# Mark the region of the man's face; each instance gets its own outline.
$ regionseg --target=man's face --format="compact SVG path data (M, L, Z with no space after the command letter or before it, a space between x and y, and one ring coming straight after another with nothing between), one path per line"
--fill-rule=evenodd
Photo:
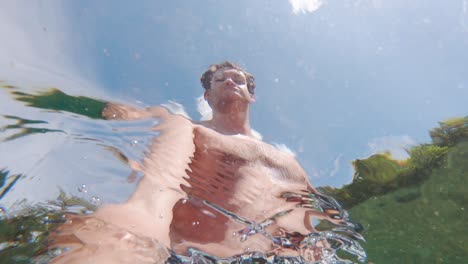
M211 87L205 94L205 98L211 101L210 104L235 100L239 100L246 103L250 103L254 101L253 96L249 93L247 85L247 79L242 71L231 68L221 68L216 71L213 75L211 82Z

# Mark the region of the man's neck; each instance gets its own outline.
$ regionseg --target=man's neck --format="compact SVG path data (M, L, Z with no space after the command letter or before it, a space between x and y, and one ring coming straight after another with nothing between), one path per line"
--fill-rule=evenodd
M249 120L249 115L248 111L244 111L246 112L227 113L213 112L213 118L204 124L209 127L222 134L230 135L239 134L250 136L252 136Z

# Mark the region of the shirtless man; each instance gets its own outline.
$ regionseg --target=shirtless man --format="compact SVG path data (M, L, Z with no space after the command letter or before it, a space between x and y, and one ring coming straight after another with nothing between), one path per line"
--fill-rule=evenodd
M140 171L144 174L132 196L123 204L105 205L90 216L68 216L69 220L52 235L51 246L68 246L70 251L55 258L55 263L162 263L168 256L167 248L174 250L177 254L188 255L191 248L219 257L227 257L248 252L272 252L276 254L296 256L301 254L297 247L280 247L277 238L293 234L306 235L314 231L311 216L334 220L325 212L318 212L307 197L309 193L317 193L309 182L305 172L293 157L254 137L249 122L249 109L254 100L254 77L234 63L226 62L211 66L201 78L205 91L204 96L213 110L212 120L197 123L178 115L171 114L163 107L139 109L119 104L109 104L103 113L104 118L126 120L149 118L157 118L161 121L154 129L160 132L150 145L149 150L142 162L129 162L133 169Z

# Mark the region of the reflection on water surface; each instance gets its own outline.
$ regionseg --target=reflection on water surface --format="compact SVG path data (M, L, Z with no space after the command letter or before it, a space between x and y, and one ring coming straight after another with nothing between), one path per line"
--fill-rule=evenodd
M396 161L385 153L354 161L355 177L353 183L340 189L321 188L325 193L330 193L351 210L353 218L362 223L368 243L363 244L374 263L406 262L420 252L410 245L427 243L440 244L439 250L434 250L432 255L418 258L420 263L436 257L443 263L463 262L466 251L463 246L467 240L460 236L466 228L465 197L464 185L466 161L467 118L459 118L441 122L440 126L430 131L434 143L417 146L409 150L410 160ZM15 263L29 263L31 258L37 263L45 263L67 251L67 247L49 247L47 242L50 232L66 223L66 215L88 217L99 205L116 200L105 198L104 192L86 195L93 185L91 181L79 181L68 192L61 190L47 202L35 203L28 200L5 204L9 195L15 195L13 187L28 180L29 175L16 173L8 169L8 164L4 164L0 174L0 194L2 199L0 257ZM256 222L218 206L214 203L205 202L208 209L240 224L241 228L237 229L239 242L257 236L265 237L280 247L304 250L326 240L332 249L324 247L323 256L335 257L334 252L346 251L364 257L362 250L357 242L363 238L354 230L362 230L362 226L346 221L341 222L322 220L316 226L317 232L308 235L284 232L280 235L269 233L268 227L277 219L289 214L288 210L266 217L264 221ZM2 144L21 141L34 136L42 137L47 134L35 133L34 128L47 132L75 134L74 140L89 142L106 150L107 155L126 167L131 160L141 158L145 149L138 149L139 155L116 138L106 141L102 139L110 135L103 132L103 127L76 131L69 128L57 129L54 122L17 116L6 115L9 124L2 126ZM167 250L167 263L302 263L304 259L257 252L250 252L229 258L216 257L192 248L184 256ZM41 109L63 115L73 112L75 119L85 117L90 111L81 110L104 102L87 98L69 96L57 90L44 93L33 94L14 93L32 101L36 95L46 102L41 105ZM331 219L347 219L347 215L332 198L317 193L297 192L284 192L282 198L296 206L313 209L319 212L327 212ZM144 143L157 134L140 133L152 123L134 123L126 124L95 120L112 124L110 131L122 138L129 137L132 146L137 139ZM73 99L74 104L83 106L65 109L65 104L47 103L47 94ZM130 179L139 179L141 175L130 170L118 171L112 176L126 182ZM409 254L385 255L380 252L392 249L397 250L405 248ZM434 236L424 228L431 227L432 233L438 234L438 241L433 240ZM458 241L458 246L449 246L452 240ZM119 192L118 185L114 191L111 186L110 192ZM448 219L446 215L459 215ZM399 242L393 245L389 240ZM422 232L415 236L418 229ZM397 234L391 230L400 230ZM347 255L342 258L352 258ZM416 216L414 210L419 212Z
M185 215L186 205L202 202L206 215L193 223L195 230L202 228L200 222L214 219L212 230L216 230L220 219L224 219L220 227L233 234L230 244L244 249L236 255L217 257L212 253L207 253L195 246L177 246L172 250L166 251L166 263L307 263L314 260L324 263L348 263L335 253L342 251L355 255L355 259L365 261L366 255L358 241L365 241L357 231L360 227L349 221L347 212L332 198L322 194L313 189L309 190L283 191L280 197L273 198L282 203L276 205L278 209L256 208L263 212L260 218L251 212L239 209L212 197L216 197L217 187L215 183L229 191L234 187L226 184L233 166L245 166L241 161L235 161L235 156L223 154L209 148L204 150L212 151L218 166L225 175L208 184L199 176L208 168L192 167L183 189L185 194L180 205L182 211L176 214ZM33 257L35 263L45 263L53 259L59 260L90 242L82 238L84 230L97 226L107 227L100 231L108 230L108 234L126 234L116 242L123 243L130 234L134 245L140 243L142 247L147 247L146 238L133 232L132 228L125 230L120 227L93 217L101 199L95 196L80 196L80 193L87 193L86 186L78 185L78 194L68 193L60 188L58 198L37 204L30 201L16 202L8 209L4 208L1 222L6 235L1 244L1 259L10 259L15 263L22 263ZM113 146L112 141L103 141L104 134L93 139L93 131L88 136L85 129L81 129L80 133L71 129L58 129L46 120L31 120L25 117L4 115L10 124L3 126L2 142L17 142L29 137L58 132L73 135L74 140L92 142L106 150L110 155L114 154L122 164L128 164L135 170L129 174L131 180L140 175L133 160L148 154L148 150L142 149L139 155L129 152L117 144ZM5 86L14 99L24 102L27 106L54 112L58 115L73 114L70 118L91 118L86 121L107 122L111 123L111 130L122 131L121 125L112 121L101 121L100 114L105 106L105 102L85 97L70 96L56 89L34 94L20 92L18 88ZM307 233L284 229L284 220L301 222L297 215L307 214L311 226L314 218L320 219L317 231ZM2 171L2 198L22 179L29 176L11 175L7 163ZM130 136L132 142L147 142L148 133L141 138L131 129L126 128L122 137ZM272 246L269 251L260 252L257 242ZM179 231L176 227L172 236L178 237L186 231ZM165 128L160 128L156 125L157 134L165 135ZM51 231L54 234L51 241L48 237ZM256 203L266 198L250 201ZM266 210L277 213L268 215ZM192 159L197 159L197 151ZM70 235L79 240L71 239ZM141 251L138 256L144 255Z

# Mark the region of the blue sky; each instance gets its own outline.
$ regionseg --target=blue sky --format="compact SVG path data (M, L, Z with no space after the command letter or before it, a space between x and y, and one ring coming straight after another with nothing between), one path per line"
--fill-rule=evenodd
M468 114L468 1L402 0L292 1L243 0L237 1L140 1L131 4L127 1L87 1L65 2L60 1L40 2L32 4L22 1L3 5L3 22L11 23L0 27L0 34L11 37L0 44L3 50L0 69L12 79L11 64L46 69L55 76L66 76L71 85L47 77L35 82L36 86L56 86L69 93L146 105L160 104L172 100L180 103L193 118L198 119L195 98L203 94L198 78L209 64L229 60L240 63L257 77L257 100L252 109L252 125L266 141L284 144L294 152L315 185L341 185L351 180L350 161L389 148L402 157L402 147L411 144L429 142L428 130L438 125L437 121Z

